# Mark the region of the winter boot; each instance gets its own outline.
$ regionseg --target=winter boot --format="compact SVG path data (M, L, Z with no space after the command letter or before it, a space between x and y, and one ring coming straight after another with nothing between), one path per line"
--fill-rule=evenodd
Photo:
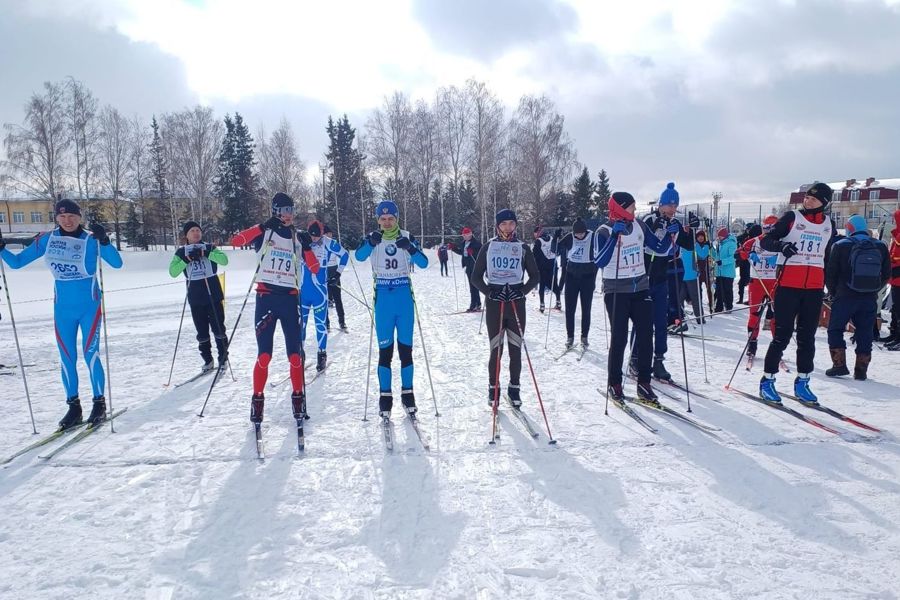
M850 373L846 365L846 348L829 348L833 366L825 371L825 375L831 377L835 377L849 375Z
M809 387L810 378L809 374L798 374L794 382L794 394L800 402L808 404L818 404L818 400L816 396Z
M220 367L227 364L228 358L227 341L227 337L223 336L222 337L216 336L217 355L218 363Z
M493 408L495 397L497 387L489 384L488 393L488 401L489 407Z
M344 320L340 320L339 325L339 329L342 331L347 332L348 330L348 328Z
M298 421L302 419L308 419L305 393L301 391L294 391L291 396L292 409L293 417Z
M764 374L760 381L759 388L759 396L765 401L777 404L781 404L782 400L780 395L775 387L775 378L774 374Z
M539 310L542 314L545 310L545 305L542 301L540 304Z
M265 398L263 392L258 394L253 394L251 401L251 406L250 421L256 424L261 423L263 419L263 414Z
M316 368L317 372L325 371L327 360L327 352L323 350L317 353L317 361Z
M415 415L417 411L417 408L413 390L411 389L402 389L401 392L401 401L405 411L409 415Z
M59 422L59 430L61 431L82 423L82 409L79 397L76 395L66 400L68 407L67 412Z
M561 311L562 310L561 303L558 299L557 301L554 308L557 310Z
M885 345L885 349L889 351L900 351L900 340Z
M573 347L574 343L574 338L572 337L568 337L565 346L566 350L570 349Z
M751 339L748 344L746 354L749 357L755 357L757 352L758 345L758 341L755 339Z
M854 371L854 380L867 380L867 371L871 358L871 354L856 354L856 361Z
M380 415L384 417L386 412L388 417L389 417L392 409L393 399L391 391L382 391L380 394L379 403L379 407Z
M671 375L666 369L664 365L664 359L661 357L655 357L653 365L652 376L657 379L666 381L671 380Z
M208 339L199 342L199 350L202 358L205 364L213 363L211 341Z
M586 349L589 348L589 344L587 336L582 336L581 339L581 344L582 348Z
M625 400L625 397L622 385L620 384L608 384L608 393L611 398L620 402Z
M96 426L106 420L107 416L107 409L105 397L101 395L93 398L92 410L87 420L88 427Z
M658 396L655 393L651 386L650 382L639 382L637 386L637 395L640 400L648 404L659 406Z
M210 360L204 364L201 368L201 373L207 373L213 370L215 367L213 360L210 357Z
M520 408L522 404L520 393L520 389L519 385L510 384L507 389L507 392L511 405L516 408Z

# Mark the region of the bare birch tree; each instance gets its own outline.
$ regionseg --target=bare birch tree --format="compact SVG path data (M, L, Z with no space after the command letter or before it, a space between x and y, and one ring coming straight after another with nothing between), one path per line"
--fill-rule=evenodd
M153 212L147 197L147 193L152 185L152 171L150 159L151 130L139 116L135 115L130 121L128 145L128 153L130 184L136 198L141 224L139 237L142 247L147 251L149 240L148 231L153 231L155 226ZM130 239L129 243L134 244Z
M116 108L108 105L102 109L99 119L99 149L101 171L111 199L113 224L116 237L116 248L121 251L121 240L120 223L127 200L122 190L128 174L129 160L129 144L130 132L129 123Z
M439 124L435 111L423 100L418 100L412 115L412 133L409 148L409 155L408 159L416 188L416 196L419 204L421 235L425 236L425 216L430 195L430 190L433 179L441 172L441 144Z
M398 91L389 97L385 97L382 106L375 109L366 126L367 132L367 148L375 165L386 172L385 193L400 204L405 219L408 208L408 199L404 193L405 187L404 183L409 173L408 157L412 125L412 110L408 96Z
M66 80L66 92L68 127L74 149L76 184L78 195L86 204L85 220L90 221L100 218L100 207L91 196L93 186L97 178L98 162L98 153L97 144L99 136L98 112L99 106L98 100L84 83L71 77Z
M209 198L216 172L223 133L222 123L215 118L212 108L197 106L192 109L163 115L163 136L168 153L169 172L175 182L177 189L190 199L189 217L203 225L213 220Z
M298 213L307 211L308 194L306 190L305 177L306 166L299 158L293 130L287 119L282 117L278 127L267 138L261 126L257 135L258 149L258 166L261 185L270 197L278 192L285 192L302 205L297 208Z
M487 178L495 169L499 147L503 118L503 108L499 101L483 82L470 79L466 85L466 92L471 109L470 116L470 152L471 168L474 174L478 199L480 205L482 232L482 240L488 228L489 216L489 195L487 191Z

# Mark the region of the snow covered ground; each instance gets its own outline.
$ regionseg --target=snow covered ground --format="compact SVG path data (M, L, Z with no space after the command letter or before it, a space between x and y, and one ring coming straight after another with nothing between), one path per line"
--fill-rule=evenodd
M436 264L413 275L441 418L435 418L419 335L415 335L416 385L422 423L433 449L425 454L403 421L397 423L398 451L386 456L376 420L363 421L370 328L365 308L345 294L350 334L332 331L329 370L310 386L306 456L296 459L288 386L268 390L264 430L268 460L257 461L249 421L250 371L255 352L252 294L232 345L233 374L215 388L203 419L197 417L210 380L165 389L182 305L183 286L167 277L167 253L126 253L123 271L105 270L114 408L128 407L112 435L107 428L46 462L33 451L0 469L0 598L506 598L815 599L897 598L900 588L900 447L892 433L877 436L814 411L800 410L846 433L838 437L722 390L743 346L746 312L715 318L706 329L709 384L705 384L700 340L686 339L690 383L720 402L694 398L694 418L723 429L718 439L655 413L636 409L660 430L654 436L612 406L607 417L597 388L606 382L602 302L595 296L591 351L579 362L572 352L557 361L565 337L562 314L550 314L549 350L543 348L547 321L529 298L527 340L557 446L529 438L517 422L502 415L500 445L489 448L490 416L486 401L487 339L479 332L479 315L455 315L454 278L441 278ZM65 409L51 318L51 278L41 264L22 271L7 271L25 360L39 432L49 434ZM875 351L868 382L824 378L829 355L820 329L814 389L826 405L894 433L900 432L900 353ZM34 441L18 374L0 376L0 399L7 421L0 457ZM237 251L227 272L227 323L233 325L255 266L252 253ZM173 382L192 376L201 364L188 318L181 339ZM16 363L7 306L2 307L0 363ZM540 416L526 367L522 380L526 411L537 421ZM683 381L680 342L670 338L669 370ZM287 374L278 336L270 381ZM738 370L736 386L752 391L760 374ZM456 268L460 309L468 301L461 270ZM361 293L350 267L342 280L350 293ZM369 268L363 263L358 271L368 295ZM792 375L780 375L778 387L788 390ZM662 397L663 402L683 410L683 401ZM82 397L90 396L82 364Z

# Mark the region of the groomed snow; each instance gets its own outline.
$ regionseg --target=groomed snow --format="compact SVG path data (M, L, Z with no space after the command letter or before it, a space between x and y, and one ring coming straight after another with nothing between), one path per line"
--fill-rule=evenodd
M0 469L0 598L379 598L890 599L900 591L900 446L889 432L879 437L815 411L800 410L847 433L838 437L722 390L744 344L746 311L714 318L706 329L709 382L705 383L700 339L685 339L690 384L722 403L694 398L693 417L723 430L717 439L662 416L635 409L660 430L654 436L612 406L604 417L605 347L601 296L594 296L592 349L580 363L572 353L557 361L565 337L562 314L550 314L549 350L543 348L547 321L529 297L527 339L557 447L548 446L546 432L533 442L516 421L502 415L500 444L489 448L490 416L486 401L487 336L479 333L479 315L455 315L454 278L440 278L437 262L413 275L441 418L435 417L418 331L415 337L416 382L422 425L433 447L427 454L397 416L397 452L386 456L376 420L361 422L368 369L369 322L365 307L345 294L350 334L331 331L328 372L310 386L306 455L296 459L288 386L266 390L266 462L257 461L249 421L250 372L255 356L252 294L232 346L235 383L228 377L215 388L204 419L196 417L208 389L209 378L177 389L165 388L182 306L183 286L166 275L169 253L126 253L124 270L105 269L114 408L129 407L111 435L108 427L47 462L31 452ZM26 364L38 430L45 436L65 410L53 330L50 276L41 264L7 274ZM869 381L829 380L822 375L829 362L824 330L819 330L814 388L826 405L891 432L900 432L900 354L875 350ZM0 451L4 457L33 441L19 374L0 376L0 398L7 421ZM227 321L230 329L250 283L255 258L250 252L233 251L227 274ZM192 324L186 319L172 383L195 374L200 366ZM7 306L3 305L1 364L17 362ZM522 381L525 410L542 426L526 365ZM667 365L678 381L683 379L680 341L671 338ZM277 338L270 382L286 374L282 341ZM753 391L762 361L751 374L739 368L735 385ZM361 295L350 266L342 279L349 294ZM459 308L466 308L467 290L457 264ZM357 265L367 295L371 299L368 264ZM781 374L777 386L787 391L793 376ZM684 402L662 396L663 402L683 411ZM82 398L91 395L82 364ZM368 416L376 411L373 376Z

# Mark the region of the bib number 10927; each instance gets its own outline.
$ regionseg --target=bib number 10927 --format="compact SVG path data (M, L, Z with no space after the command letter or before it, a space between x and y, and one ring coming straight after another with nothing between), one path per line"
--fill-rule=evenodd
M496 256L491 259L492 261L492 267L496 269L517 269L519 265L521 259L504 256Z

